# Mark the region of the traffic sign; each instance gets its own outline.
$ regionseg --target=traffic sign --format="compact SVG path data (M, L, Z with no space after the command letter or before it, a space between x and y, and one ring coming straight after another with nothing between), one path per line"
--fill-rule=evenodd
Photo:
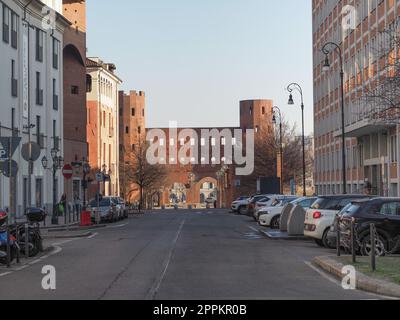
M4 176L9 178L10 176L10 161L8 160L3 162L2 161L1 166L2 172ZM12 177L16 177L18 172L18 163L13 160L11 160L11 175Z
M19 145L22 139L23 138L15 137L0 137L0 160L5 160L7 159L11 156L12 157ZM11 150L9 150L10 146L11 144Z
M65 164L62 170L62 173L65 179L71 179L73 176L73 169L71 165L70 164L66 164L66 166Z
M21 151L22 156L25 161L33 161L33 162L39 159L41 153L41 149L39 145L38 144L34 142L30 142L23 145Z

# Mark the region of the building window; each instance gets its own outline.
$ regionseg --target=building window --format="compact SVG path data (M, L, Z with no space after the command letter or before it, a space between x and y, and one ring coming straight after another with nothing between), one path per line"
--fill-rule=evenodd
M41 89L41 76L40 72L36 72L36 104L39 105L43 105L43 89Z
M141 134L141 127L139 125L138 129L138 133Z
M392 163L396 163L398 159L397 152L398 148L397 147L397 136L395 135L390 137L390 143L391 161Z
M71 87L71 94L74 95L78 95L79 93L79 87L74 85L72 86Z
M132 107L131 112L132 117L135 117L135 108L133 108Z
M129 134L129 128L127 125L125 129L126 134Z
M146 110L142 109L142 114L143 118L145 115L145 111Z
M36 207L38 208L42 208L43 206L43 201L42 203L43 195L43 182L42 178L36 178L35 185L35 197Z
M37 28L36 31L36 61L43 62L43 50L44 36L44 32Z
M54 110L58 110L58 103L57 86L56 79L53 79L53 108Z
M136 148L135 144L132 144L132 151L135 151L136 149Z
M40 146L42 147L42 143L40 142L42 142L40 138L41 138L40 133L41 129L40 126L40 116L36 116L36 143Z
M87 74L86 77L86 92L89 93L92 91L92 76Z
M10 9L6 6L3 3L2 9L3 7L2 17L3 35L3 40L5 43L9 43L10 23Z
M58 69L59 59L59 41L57 39L53 38L53 43L52 41L53 49L53 67L54 69Z
M11 94L13 97L17 97L18 95L18 82L15 76L15 60L11 60Z
M17 49L18 45L18 16L14 13L12 13L11 18L11 46L16 49Z
M265 107L262 107L262 115L265 115Z

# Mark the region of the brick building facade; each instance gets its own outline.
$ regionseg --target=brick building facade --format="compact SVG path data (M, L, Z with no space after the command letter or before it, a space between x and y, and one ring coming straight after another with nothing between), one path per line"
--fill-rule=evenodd
M82 185L83 173L82 162L88 158L88 149L86 133L87 114L86 107L86 67L85 63L86 57L86 4L85 0L63 0L63 5L62 10L64 17L68 19L72 24L64 33L64 41L63 54L64 66L63 70L64 84L64 133L65 163L71 164L76 163L75 171L72 180L64 180L64 188L68 201L79 201L83 199L83 190Z
M168 174L163 187L153 195L152 201L160 205L169 205L174 197L189 204L200 204L209 196L218 196L218 207L229 207L232 200L241 195L256 193L257 185L255 176L252 180L247 177L235 176L235 165L224 165L224 150L225 140L234 137L236 129L253 129L257 135L271 133L273 101L269 100L249 100L240 102L240 123L239 127L223 128L194 128L192 132L185 128L163 128L159 129L163 134L163 145L165 142L167 163L165 164ZM148 128L144 132L145 122L145 93L132 91L128 94L120 93L119 109L120 119L120 162L124 164L126 154L139 143L140 139L144 139L144 134L153 129ZM199 143L198 158L194 159L196 163L190 163L183 165L179 163L178 153L175 149L171 155L173 148L179 149L184 144L195 140ZM218 142L209 140L210 152L208 160L201 158L202 131L209 132L216 129L221 136ZM135 190L135 186L127 186L123 184L124 178L123 166L120 170L121 180L121 190L126 189L125 195L127 200L132 202L139 200L139 190ZM221 143L221 159L213 158L212 150L214 143Z
M315 163L315 175L316 193L321 194L343 193L342 182L342 171L347 170L347 193L361 193L367 185L373 194L396 196L400 195L400 166L398 166L399 150L399 126L394 123L388 123L372 117L380 107L379 105L370 106L363 98L366 91L374 90L375 81L385 72L384 65L386 60L378 56L379 47L384 43L383 30L399 26L400 0L359 0L355 1L323 0L313 0L313 45L314 67ZM329 55L332 69L328 72L323 71L325 56L320 50L329 40L337 43L341 48L343 53L345 98L346 168L342 167L341 119L339 70L340 72L339 55L335 53Z

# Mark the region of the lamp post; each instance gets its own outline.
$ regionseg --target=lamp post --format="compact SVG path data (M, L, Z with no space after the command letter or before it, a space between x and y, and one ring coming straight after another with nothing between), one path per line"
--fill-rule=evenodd
M58 221L57 208L57 190L56 175L57 171L62 169L64 163L64 159L60 156L58 156L59 150L55 149L52 149L51 152L52 163L52 167L50 168L49 169L52 170L53 184L53 205L52 224L57 225L58 225ZM45 170L48 169L49 164L48 160L46 156L45 155L42 159L42 165Z
M329 55L331 52L335 52L339 55L340 69L341 93L341 105L342 127L342 168L343 190L343 194L347 193L346 160L346 147L345 126L345 122L344 99L344 76L343 61L343 57L341 47L337 44L333 42L328 42L323 46L322 51L325 55L325 60L323 68L323 71L328 72L331 67L329 59Z
M284 192L284 186L283 167L284 164L283 159L283 137L282 118L282 114L280 108L274 105L273 110L273 117L272 121L276 126L277 122L277 116L279 117L279 121L280 139L280 166L281 164L280 171L281 180L280 187L280 191L283 196Z
M304 113L304 104L303 93L302 89L300 85L296 83L291 83L287 88L288 92L290 93L289 98L288 104L291 105L295 105L292 92L295 91L295 90L299 92L301 97L302 122L302 138L303 158L303 194L304 198L307 194L306 185L306 167L305 146L305 134Z

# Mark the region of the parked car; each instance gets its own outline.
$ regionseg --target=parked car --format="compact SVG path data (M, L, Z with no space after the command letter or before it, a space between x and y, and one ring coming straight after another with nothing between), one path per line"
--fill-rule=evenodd
M359 201L354 201L345 210L339 220L339 226L342 238L346 242L350 243L351 225L353 218L356 225L357 251L363 255L368 256L371 254L371 248L370 225L375 224L377 233L376 246L376 252L378 256L385 256L387 251L400 251L396 247L398 241L400 241L400 198L375 198L367 200Z
M253 216L256 221L258 221L259 214L258 214L261 209L263 208L272 206L275 201L276 198L281 196L279 195L266 195L266 198L263 199L257 202L254 209Z
M261 226L265 226L270 227L277 230L280 226L280 219L282 212L284 208L287 204L296 200L298 198L295 196L280 196L275 199L272 206L263 208L259 211L258 221Z
M367 199L371 196L361 195L336 195L334 196L322 196L317 199L309 210L307 210L305 220L305 229L304 234L308 237L313 238L319 246L330 248L334 248L333 244L329 242L328 235L331 227L334 223L336 215L345 207L354 200Z
M93 221L94 219L95 221L97 213L99 213L101 222L112 222L117 220L118 218L118 213L116 204L115 200L111 197L103 197L97 204L97 200L92 200L90 203L89 207L91 211L91 215Z
M247 206L247 210L246 214L249 216L253 216L255 211L256 203L265 200L269 201L268 200L271 198L267 195L255 195L257 196L253 196L249 201Z
M244 197L240 197L235 201L233 202L231 207L232 211L232 212L241 214L241 215L245 214L250 198L251 197L247 197L243 196Z
M309 209L312 205L317 199L316 197L304 197L293 200L294 199L288 199L282 202L278 205L274 207L260 210L259 224L262 226L269 226L273 228L280 228L280 218L283 211L287 204L291 203L295 206L299 205L305 209L305 210Z

